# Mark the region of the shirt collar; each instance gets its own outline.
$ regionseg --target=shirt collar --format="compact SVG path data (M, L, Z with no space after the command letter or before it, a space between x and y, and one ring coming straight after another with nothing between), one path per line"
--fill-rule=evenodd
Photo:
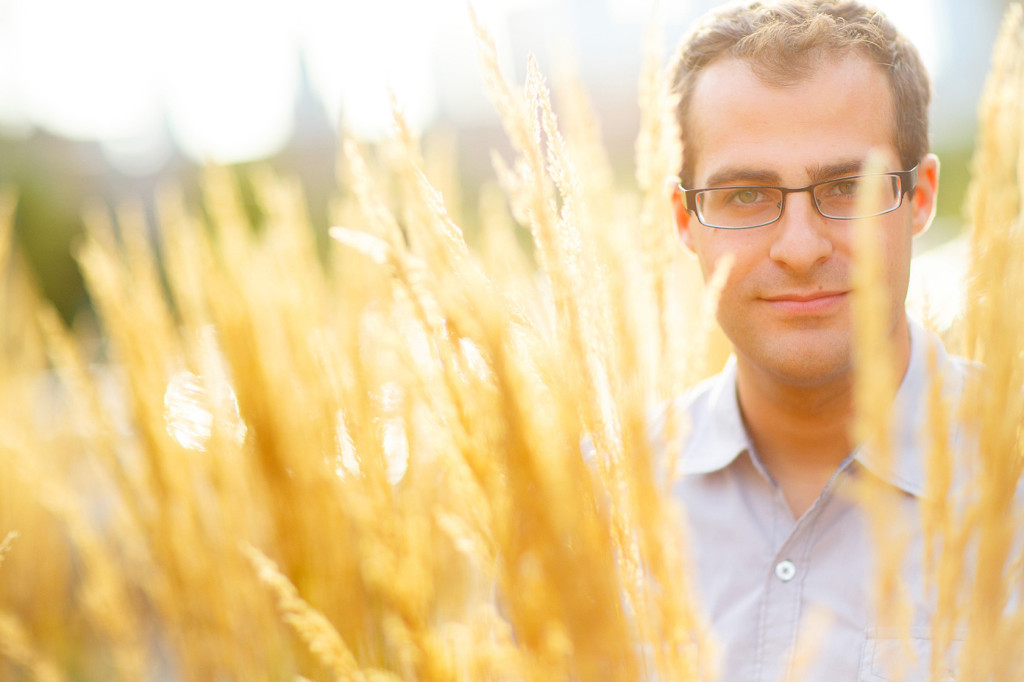
M892 464L888 467L883 466L876 452L865 446L857 446L852 455L860 464L884 480L906 492L921 497L925 489L925 430L928 414L929 356L934 348L938 376L942 376L944 392L952 396L958 395L963 387L964 374L956 369L963 364L952 360L936 336L908 315L911 345L910 362L894 400ZM703 474L725 468L751 446L739 408L736 387L736 363L734 355L729 360L722 372L704 381L682 399L681 407L689 420L691 430L678 465L678 471L683 474Z
M911 345L909 365L894 399L892 413L892 438L891 461L887 467L876 451L864 444L858 446L852 454L855 460L877 476L906 492L918 497L925 497L927 458L930 447L928 438L929 398L932 376L930 369L930 357L934 352L936 375L942 382L942 391L951 405L962 392L969 363L964 359L950 357L938 337L914 319L908 316ZM956 420L951 420L954 449L962 438L956 430Z
M686 396L682 407L690 422L688 426L691 430L678 465L679 472L683 474L702 474L725 468L740 454L750 448L750 442L740 412L736 388L736 361L733 355L720 373L704 381Z

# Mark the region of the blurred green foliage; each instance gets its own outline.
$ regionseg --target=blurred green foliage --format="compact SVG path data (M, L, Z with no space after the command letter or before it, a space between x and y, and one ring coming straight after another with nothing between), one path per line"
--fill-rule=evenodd
M43 295L53 303L66 322L71 323L77 315L92 312L73 253L83 231L82 213L88 205L105 205L112 213L126 201L141 203L152 222L156 190L161 184L171 182L180 186L193 205L199 207L198 167L182 158L174 159L158 176L142 178L123 175L109 165L97 145L66 140L40 132L28 137L0 139L0 186L13 186L19 199L14 223L17 247L23 254ZM297 175L306 193L310 218L321 246L325 247L328 204L335 189L334 140L330 140L313 150L289 148L273 159L233 166L251 223L258 229L262 222L248 179L256 165L267 164L281 172ZM928 244L937 244L956 236L961 231L972 147L938 149L941 160L941 185L936 224L927 236ZM490 178L460 172L462 202L472 204L481 184ZM485 155L487 150L458 148L458 155ZM632 174L623 172L620 176L628 182Z

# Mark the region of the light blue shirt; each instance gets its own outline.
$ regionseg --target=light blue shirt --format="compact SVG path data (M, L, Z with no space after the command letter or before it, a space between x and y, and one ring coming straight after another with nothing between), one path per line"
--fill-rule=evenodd
M907 681L928 679L930 605L924 594L922 558L923 538L918 501L925 493L925 460L929 445L921 439L928 414L929 346L936 352L938 374L949 397L959 396L971 363L948 355L937 338L915 321L910 320L911 352L909 365L895 399L893 464L889 471L882 467L867 447L857 447L838 468L819 497L800 519L794 519L780 489L758 459L744 426L737 399L735 359L731 359L723 371L696 387L675 405L686 411L691 430L677 462L679 477L672 494L684 507L699 606L708 620L718 648L720 679L729 682L778 682L794 674L794 652L808 648L814 653L798 679L827 682L888 679L890 664L896 657L908 664ZM877 629L872 589L876 572L873 560L874 544L866 513L855 499L854 482L863 475L880 477L894 496L909 531L904 578L913 613L912 641L918 661L910 666L893 634ZM665 427L665 412L653 424L655 434ZM954 433L953 450L962 450L961 433Z

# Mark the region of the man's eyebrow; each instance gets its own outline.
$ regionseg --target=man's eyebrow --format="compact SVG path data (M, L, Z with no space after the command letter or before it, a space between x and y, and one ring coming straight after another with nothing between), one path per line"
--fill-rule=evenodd
M806 168L811 184L819 181L851 175L855 175L861 172L863 165L863 160L859 159L851 160L828 164L811 166Z
M726 167L711 174L706 181L705 187L740 185L749 183L778 186L782 185L781 177L777 172L769 170L737 167ZM851 159L827 164L819 164L807 167L806 170L810 183L851 175L859 174L863 166L863 159Z
M779 185L782 177L774 171L745 168L725 168L715 172L707 178L705 186L709 187L733 185L740 185L748 183L753 183L765 185Z

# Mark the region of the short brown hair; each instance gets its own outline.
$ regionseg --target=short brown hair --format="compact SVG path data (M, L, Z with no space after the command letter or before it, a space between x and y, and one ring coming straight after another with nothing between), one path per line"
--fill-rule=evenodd
M672 85L679 98L676 114L682 135L684 155L680 178L685 186L690 186L697 148L688 133L687 120L697 80L704 69L719 57L747 59L762 82L782 87L796 83L812 75L823 59L852 51L857 51L884 69L891 85L894 104L894 143L905 170L915 166L928 151L928 106L930 98L929 79L917 50L881 12L852 0L783 0L777 3L752 2L730 6L709 14L682 40L672 73Z

